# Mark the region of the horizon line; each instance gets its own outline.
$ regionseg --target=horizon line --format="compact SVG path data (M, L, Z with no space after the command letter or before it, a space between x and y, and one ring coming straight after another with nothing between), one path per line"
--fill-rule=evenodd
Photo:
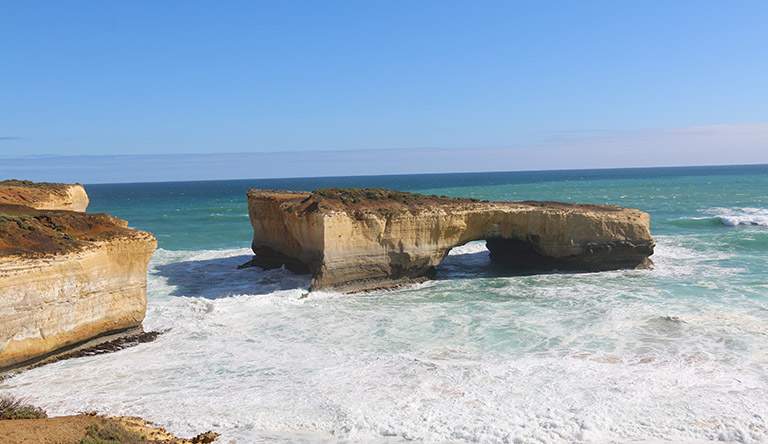
M501 170L485 171L435 172L427 173L403 173L381 174L339 175L317 176L269 177L259 177L224 179L175 180L124 182L97 182L81 183L85 185L152 184L198 182L229 182L255 180L293 180L347 178L367 178L396 176L400 177L409 176L429 176L452 175L523 173L544 173L604 171L639 170L657 170L711 168L748 167L768 167L768 162L747 164L688 165L649 166L631 167L580 168L552 169Z

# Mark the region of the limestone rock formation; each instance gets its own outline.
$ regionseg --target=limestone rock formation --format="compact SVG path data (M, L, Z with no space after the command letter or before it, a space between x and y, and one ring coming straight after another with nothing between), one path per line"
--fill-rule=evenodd
M97 340L113 339L116 334L139 331L146 309L146 273L149 260L157 245L156 241L150 233L129 229L126 222L104 214L92 214L62 210L38 210L26 206L0 203L0 372L23 366L84 344L92 345Z
M649 215L639 210L614 206L541 202L489 202L465 199L441 198L381 189L327 189L308 192L252 190L248 192L249 213L254 232L252 247L256 257L249 264L266 268L286 267L297 272L310 272L313 277L310 290L328 289L345 292L361 291L428 279L434 275L435 269L452 248L476 240L486 239L491 259L517 269L546 270L553 269L595 271L649 266L654 244L649 228Z
M68 210L84 212L88 206L89 200L83 186L79 184L43 183L23 180L6 180L0 182L0 203L24 205L33 208L43 210Z

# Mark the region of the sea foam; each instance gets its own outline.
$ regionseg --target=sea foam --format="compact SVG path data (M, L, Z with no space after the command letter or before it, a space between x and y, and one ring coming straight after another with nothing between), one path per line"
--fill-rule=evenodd
M676 225L693 228L698 227L715 225L719 224L729 226L749 225L758 226L768 226L768 209L751 207L737 207L733 208L719 207L715 207L700 211L709 216L689 217L683 217L670 221Z
M768 226L768 209L762 208L747 207L741 208L723 208L718 207L707 209L704 213L713 215L721 220L724 225L732 226L743 225L751 225Z
M284 270L236 269L252 255L249 249L185 251L157 250L149 269L147 329L168 330L154 342L108 354L62 361L29 371L1 383L3 391L27 398L55 415L94 409L104 414L142 416L185 437L213 428L222 435L222 442L359 442L388 443L403 442L556 443L647 442L720 440L747 443L768 441L768 425L759 412L768 411L768 356L764 353L765 315L750 304L726 298L723 278L738 272L718 265L728 254L716 260L684 236L659 236L655 270L623 270L601 273L551 273L521 276L480 273L490 263L482 241L455 248L432 282L396 290L361 294L313 293L303 299L310 279ZM685 288L697 287L688 297Z

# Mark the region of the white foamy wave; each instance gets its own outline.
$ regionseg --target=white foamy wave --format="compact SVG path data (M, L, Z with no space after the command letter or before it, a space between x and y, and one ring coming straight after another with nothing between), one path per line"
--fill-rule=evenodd
M307 291L310 281L309 275L297 275L283 268L266 270L256 267L239 269L238 266L248 262L254 255L248 247L239 249L184 251L158 249L149 264L147 290L149 304L148 313L165 310L167 305L175 303L180 297L193 301L200 298L210 300L243 296L265 296L264 300L275 302L285 299L298 299ZM144 324L154 325L152 316L148 316Z
M167 250L159 247L155 252L150 263L150 268L154 265L160 265L174 262L194 260L200 260L226 258L236 256L253 256L253 251L249 248L224 249L212 250Z
M709 243L689 236L677 236L660 235L655 237L656 243L654 253L651 257L654 263L653 274L660 277L682 279L724 277L744 270L731 266L724 266L725 262L732 258L733 253L716 248Z
M113 354L68 361L28 372L8 381L5 389L44 405L51 414L65 414L91 408L111 415L140 414L185 437L212 428L223 434L222 441L243 443L264 442L509 442L546 443L630 441L646 436L685 442L706 438L735 442L760 442L768 437L764 424L744 413L744 401L751 412L766 411L765 386L755 376L704 359L630 359L586 352L563 357L541 356L516 357L482 353L470 349L436 345L408 351L382 353L365 346L355 328L370 329L358 320L345 327L341 317L326 318L327 326L320 326L315 315L301 323L302 315L290 316L296 309L265 308L242 300L215 301L208 319L187 321L187 329L177 328L152 343ZM326 317L330 311L314 305Z
M458 246L450 250L449 256L454 255L474 254L477 253L488 252L485 241L474 241L468 243L464 245Z
M38 404L55 416L93 409L110 415L139 415L187 438L210 428L222 434L221 442L252 443L439 442L520 443L693 442L716 440L747 443L768 441L766 421L754 413L768 411L768 383L763 372L768 363L764 348L768 312L746 302L717 304L699 292L693 298L671 297L668 288L695 278L717 286L727 272L711 254L685 236L660 236L656 272L645 270L480 278L458 274L460 269L481 271L489 262L482 241L455 248L446 262L454 277L397 290L351 295L320 291L302 299L310 279L284 270L236 269L253 255L249 249L186 251L157 250L149 269L147 329L170 329L155 341L113 353L57 362L3 381L0 389Z
M740 207L732 208L715 207L702 211L706 214L709 214L720 219L724 225L732 226L743 225L749 225L768 226L768 209L762 208L747 207L739 208Z

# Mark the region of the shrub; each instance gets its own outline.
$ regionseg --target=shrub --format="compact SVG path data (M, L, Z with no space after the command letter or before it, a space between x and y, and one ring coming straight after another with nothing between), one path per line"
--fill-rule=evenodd
M137 433L127 430L121 425L117 423L103 420L101 424L92 424L86 427L86 436L81 439L80 444L142 444L146 442L145 438Z
M5 396L0 396L0 420L29 419L35 419L46 418L47 414L43 409L27 404L23 401L11 396L3 395Z

